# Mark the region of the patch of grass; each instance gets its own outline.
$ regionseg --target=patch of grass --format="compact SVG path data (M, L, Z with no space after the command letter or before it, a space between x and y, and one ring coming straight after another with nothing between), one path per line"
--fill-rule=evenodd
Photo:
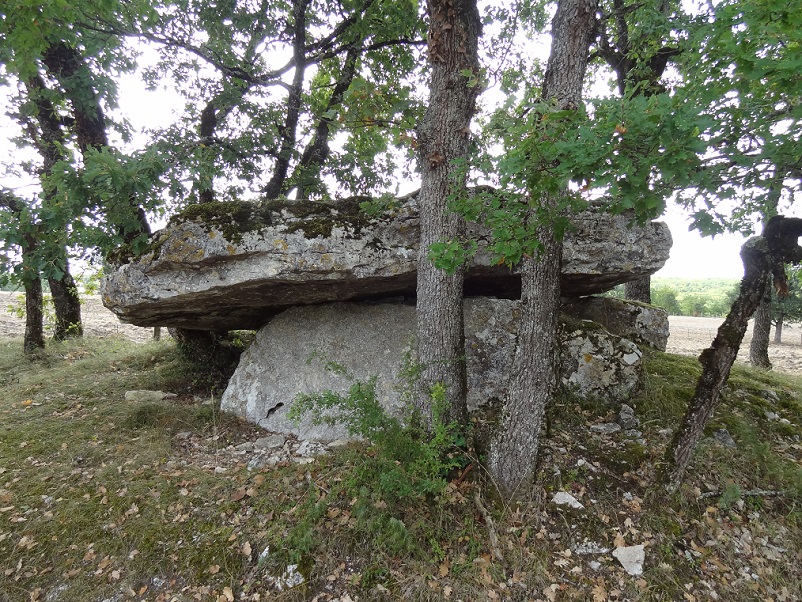
M707 436L696 454L685 486L670 498L654 488L654 470L693 390L699 366L694 359L656 353L648 354L643 388L630 402L641 421L643 444L619 434L600 436L590 433L588 424L615 417L616 409L592 400L560 398L550 410L551 429L543 438L538 491L542 501L522 508L490 508L504 562L492 557L485 518L472 500L478 487L470 478L482 471L443 473L441 485L421 495L404 495L378 486L377 461L394 464L372 445L354 443L307 464L286 461L258 470L247 470L248 456L232 446L261 436L258 428L220 412L208 387L168 341L139 345L117 340L51 345L36 362L24 358L20 341L0 342L0 602L48 598L56 602L95 602L99 600L218 600L230 590L237 600L324 600L348 595L367 600L602 599L681 600L686 598L740 600L802 598L802 508L800 380L737 368L707 435L726 427L738 446L731 450ZM610 554L580 555L573 550L582 543L645 545L646 563L642 577L628 576ZM298 564L306 583L279 593L270 581L290 563ZM148 403L125 401L124 392L135 388L176 392L177 398ZM549 501L557 490L568 491L585 505L585 510L568 512ZM755 490L777 491L771 495L749 494Z

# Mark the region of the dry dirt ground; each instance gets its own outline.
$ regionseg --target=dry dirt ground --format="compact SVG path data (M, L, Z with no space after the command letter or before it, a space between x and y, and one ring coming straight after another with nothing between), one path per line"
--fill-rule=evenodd
M677 354L696 356L711 343L722 318L702 318L671 316L670 321L671 335L668 342L668 351ZM137 342L149 341L153 335L153 328L141 328L121 323L112 312L104 308L98 295L83 298L83 316L86 333L90 336L121 336ZM789 374L802 375L802 328L798 326L785 326L783 333L783 343L778 345L771 343L769 351L770 357L775 369ZM0 292L0 337L21 337L24 332L24 319L14 314L13 307L22 307L24 303L23 295L19 293ZM742 345L738 360L746 363L748 359L748 347L751 336L751 327Z

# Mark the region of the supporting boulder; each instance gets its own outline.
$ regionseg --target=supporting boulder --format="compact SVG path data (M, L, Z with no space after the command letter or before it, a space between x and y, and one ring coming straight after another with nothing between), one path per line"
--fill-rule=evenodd
M298 394L320 392L327 389L344 394L355 380L365 381L377 376L377 396L386 409L399 414L404 407L404 392L411 384L398 377L414 345L415 306L396 303L334 303L308 307L296 307L281 314L259 331L255 340L245 353L222 398L221 407L272 431L295 434L305 439L333 440L347 436L342 427L314 426L306 419L295 425L286 414ZM629 397L637 385L641 368L641 353L632 342L608 333L601 326L569 320L561 328L561 368L563 385L578 394L606 399L613 403ZM503 400L515 349L520 302L512 300L478 298L465 300L466 357L468 378L468 405L470 412Z

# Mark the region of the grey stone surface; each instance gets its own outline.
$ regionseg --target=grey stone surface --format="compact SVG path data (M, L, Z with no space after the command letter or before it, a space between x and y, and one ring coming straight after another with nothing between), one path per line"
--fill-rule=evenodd
M628 574L633 576L637 576L643 574L643 567L645 559L644 545L629 546L618 547L611 553L619 562Z
M404 304L337 303L294 308L281 314L259 331L253 343L246 351L222 398L221 407L274 432L296 434L302 439L334 440L349 438L344 428L313 424L306 417L298 425L288 419L287 414L298 393L316 393L327 389L344 394L356 379L364 381L377 376L377 397L388 410L399 413L403 406L403 391L409 386L398 375L412 346L415 328L415 308ZM468 376L468 403L471 410L503 398L514 353L519 309L518 301L478 298L466 300L466 356ZM562 330L561 368L563 384L581 395L592 395L611 400L626 398L637 385L640 369L640 354L634 344L595 327L589 336L574 328Z
M668 313L661 308L637 302L614 298L589 296L563 300L563 311L578 318L590 320L604 326L609 332L628 339L640 345L645 344L662 351L666 350L669 333Z
M170 326L204 330L256 329L276 314L292 306L338 301L375 299L390 296L415 294L419 234L417 204L413 198L378 218L367 218L355 212L355 203L314 203L232 204L231 217L224 213L215 217L198 213L197 219L176 220L153 236L149 252L107 272L101 291L104 304L124 322L145 326ZM563 295L572 296L605 291L620 283L652 274L667 261L672 240L666 224L655 222L630 228L626 217L588 211L573 218L575 228L565 235L561 285ZM516 298L520 293L520 277L506 266L499 266L485 253L480 252L469 267L466 282L466 294ZM480 240L488 238L486 233L476 232Z
M166 399L175 398L177 395L173 393L149 390L129 390L131 391L126 391L124 396L126 401L137 402L148 402L150 403L162 401Z

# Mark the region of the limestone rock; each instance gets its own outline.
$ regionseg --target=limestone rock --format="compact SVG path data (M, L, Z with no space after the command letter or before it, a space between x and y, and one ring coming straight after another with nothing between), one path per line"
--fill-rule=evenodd
M578 318L590 320L604 326L609 332L628 339L638 344L644 344L665 352L669 335L668 313L660 308L638 302L606 297L595 297L591 296L563 300L563 311Z
M404 406L403 392L410 386L398 375L412 346L416 323L414 306L394 303L335 303L309 307L296 307L281 314L259 331L253 343L246 351L221 400L221 408L232 412L273 432L295 434L302 439L335 440L349 437L344 428L313 425L307 418L296 424L288 419L287 414L298 393L314 393L329 390L345 394L355 379L364 381L377 376L377 397L389 411L399 413ZM520 313L518 301L479 298L466 300L466 355L468 378L468 404L471 411L503 399L515 350L516 331ZM562 331L563 342L561 364L563 382L581 395L592 395L619 401L628 397L637 385L640 369L640 353L632 343L595 327L589 337L583 338L582 332L573 328Z
M612 554L619 562L628 574L633 576L637 576L643 574L643 567L645 559L644 545L636 545L634 546L625 546L616 548Z
M256 329L280 312L295 305L415 295L419 234L417 202L413 197L378 217L368 218L359 211L359 198L336 203L275 201L268 203L215 203L194 207L153 236L148 252L108 272L102 286L103 303L124 322L145 326L170 326L201 330ZM652 274L666 262L672 240L666 224L656 222L628 228L627 218L589 211L573 218L575 229L566 234L561 283L563 295L572 296L605 291L620 283ZM520 276L506 267L495 264L487 253L480 252L469 267L465 294L517 298L520 293ZM475 232L480 241L487 238L487 233Z

